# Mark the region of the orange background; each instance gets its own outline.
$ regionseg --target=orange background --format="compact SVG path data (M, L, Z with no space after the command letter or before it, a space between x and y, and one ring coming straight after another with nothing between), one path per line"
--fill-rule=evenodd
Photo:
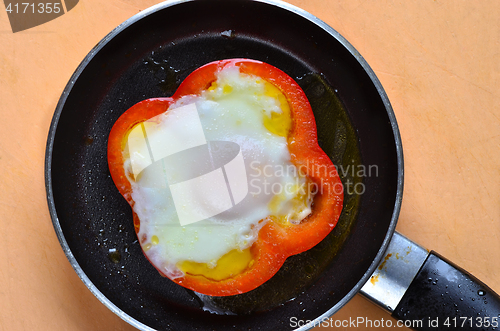
M405 190L401 215L397 229L426 248L434 249L460 265L500 292L500 84L500 1L430 0L409 1L371 0L289 0L294 4L316 15L342 34L364 57L378 76L390 99L400 126L405 156ZM150 0L81 0L73 10L50 22L22 32L12 33L4 7L0 5L0 164L2 171L0 185L0 218L3 235L0 264L0 330L134 330L128 324L112 313L96 299L79 279L64 255L54 232L46 203L43 171L46 140L51 119L60 95L76 67L95 44L125 19L160 1ZM390 316L359 296L358 295L332 318L340 320L361 317L379 320Z

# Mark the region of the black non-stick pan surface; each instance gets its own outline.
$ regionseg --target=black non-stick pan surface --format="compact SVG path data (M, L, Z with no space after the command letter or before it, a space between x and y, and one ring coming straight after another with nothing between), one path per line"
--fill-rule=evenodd
M115 29L94 48L79 66L65 89L57 106L49 134L46 155L46 181L48 201L55 229L68 259L89 289L109 308L137 328L148 330L287 330L292 329L291 320L311 320L332 315L357 292L376 267L393 233L401 202L403 169L401 144L394 116L386 96L374 73L353 47L334 30L310 14L283 3L226 0L222 1L184 1L164 3L138 14ZM249 58L264 61L283 70L300 84L310 101L316 118L320 145L338 167L345 189L344 209L338 225L326 239L308 252L289 258L278 274L262 286L246 294L224 298L200 296L160 276L143 255L134 233L131 210L114 185L107 166L107 139L111 128L120 115L134 104L146 98L170 96L188 74L203 64L227 58Z

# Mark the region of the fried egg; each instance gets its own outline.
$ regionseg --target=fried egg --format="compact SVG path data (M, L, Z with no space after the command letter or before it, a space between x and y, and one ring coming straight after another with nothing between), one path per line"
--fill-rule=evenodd
M292 162L287 143L287 136L293 124L287 99L275 86L259 77L241 73L237 66L226 66L217 73L215 82L198 95L184 96L171 105L166 112L135 126L129 134L125 151L125 172L132 186L133 210L140 220L139 241L148 259L164 275L172 279L182 277L186 274L201 275L213 280L224 280L242 272L253 263L251 247L258 238L259 230L268 222L279 222L283 226L295 226L311 213L312 195L307 188L308 180Z

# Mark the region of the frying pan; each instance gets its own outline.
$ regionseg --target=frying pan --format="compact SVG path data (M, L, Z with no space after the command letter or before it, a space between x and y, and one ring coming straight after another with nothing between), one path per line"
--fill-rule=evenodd
M338 33L315 17L291 5L269 1L222 0L218 1L178 1L162 3L138 14L117 27L90 52L77 69L62 94L53 117L46 149L46 186L49 209L61 246L78 275L97 298L120 317L141 330L204 330L208 329L269 330L308 329L313 325L290 325L291 316L298 321L321 320L333 314L358 293L383 260L394 233L401 204L403 187L403 154L397 123L388 99L378 79L360 54ZM109 174L106 152L108 134L116 119L132 105L146 98L170 96L187 75L203 64L226 58L249 58L264 61L283 70L300 84L311 103L316 118L319 144L338 167L346 191L343 211L337 226L328 237L313 249L288 259L277 275L256 290L241 295L224 298L202 296L161 277L144 257L134 232L131 209L116 188ZM426 272L421 260L413 276L425 278ZM483 283L477 283L490 296L497 298ZM416 291L418 298L423 297L428 285ZM391 312L399 311L399 307L389 307ZM398 240L407 240L396 234Z

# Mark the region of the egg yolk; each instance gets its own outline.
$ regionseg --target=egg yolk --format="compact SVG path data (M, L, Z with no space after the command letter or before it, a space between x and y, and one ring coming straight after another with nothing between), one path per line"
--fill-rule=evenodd
M280 113L272 111L270 114L264 114L263 123L266 129L272 133L282 137L287 137L288 133L291 128L292 124L290 109L289 105L285 96L276 86L264 80L259 79L256 83L264 84L264 96L276 99L279 103L280 108L282 112ZM228 94L233 91L233 87L227 84L222 87L223 94ZM208 91L214 91L217 87L217 83L213 82L208 89Z
M270 132L275 134L279 136L286 137L291 127L292 123L290 112L290 108L285 96L283 94L278 88L271 84L266 81L264 83L265 95L274 98L278 100L282 113L273 112L269 115L265 114L264 119L264 125Z
M207 263L198 263L190 261L184 261L178 264L179 269L188 274L195 276L202 276L211 280L218 281L230 278L243 272L253 264L253 256L250 247L241 251L236 248L223 256L217 261L215 266L212 266Z

